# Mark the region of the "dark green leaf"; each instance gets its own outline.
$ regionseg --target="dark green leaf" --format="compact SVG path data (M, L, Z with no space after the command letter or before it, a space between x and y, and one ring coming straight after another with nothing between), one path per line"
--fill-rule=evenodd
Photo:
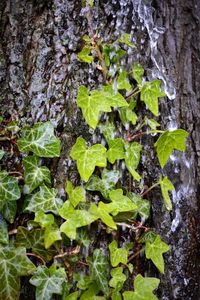
M51 300L53 294L59 294L59 296L62 292L62 285L66 278L65 268L58 268L57 270L55 266L51 266L49 269L45 266L41 267L40 265L37 269L36 273L31 277L30 282L32 285L36 286L36 300Z
M8 231L8 227L6 222L0 214L0 246L1 244L3 245L7 245L9 242Z
M24 174L25 184L26 184L24 189L27 194L31 193L33 190L39 186L44 182L47 184L51 184L51 180L50 171L47 167L43 166L39 166L40 158L35 156L27 156L27 157L23 159L23 165L25 170Z
M127 196L134 202L137 207L137 213L139 213L140 217L146 219L144 220L148 219L150 212L150 203L149 201L142 198L141 196L131 192L129 192Z
M99 127L101 132L102 132L105 139L106 139L107 143L111 140L113 140L115 137L115 133L116 129L113 123L108 121L105 122L107 123L101 124L97 127Z
M26 253L26 249L24 248L0 247L0 280L1 284L0 293L0 300L18 300L20 293L20 276L31 275L35 269L34 264L27 258Z
M60 153L60 140L54 136L54 129L53 125L49 122L44 122L46 123L38 123L31 128L27 127L23 129L23 133L22 137L18 140L18 146L20 151L23 152L32 152L38 156L43 157L59 157Z
M7 202L14 201L19 199L21 195L20 190L18 185L18 181L15 177L9 176L8 176L7 172L3 171L1 171L0 174L0 210L2 210L4 206Z
M186 130L179 129L177 130L164 132L159 138L155 144L156 150L160 164L162 168L164 167L169 157L174 149L181 151L185 151L186 145L186 137L188 136L188 132L184 131Z
M9 223L13 223L14 221L17 210L17 203L16 201L12 201L10 202L6 202L3 207L1 212L3 216Z

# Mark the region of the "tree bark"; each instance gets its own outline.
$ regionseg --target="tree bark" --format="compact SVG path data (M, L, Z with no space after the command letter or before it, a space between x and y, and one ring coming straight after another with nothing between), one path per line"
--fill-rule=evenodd
M98 83L103 83L103 75L92 67L81 63L77 59L77 54L82 46L82 36L88 32L87 20L80 0L53 0L49 1L35 0L2 0L0 4L0 92L1 112L7 119L11 116L20 120L20 124L31 124L41 121L51 120L57 127L57 131L62 140L62 151L60 159L51 167L55 175L54 183L62 196L66 177L76 183L77 175L75 164L71 164L69 157L69 152L79 134L86 138L91 138L88 128L77 108L75 100L78 87L83 84L93 88ZM200 280L200 213L199 209L200 155L200 50L200 2L196 0L177 1L173 0L155 0L152 4L155 10L153 16L155 27L164 27L164 33L159 36L156 57L162 58L164 73L176 89L176 99L161 101L161 113L160 120L163 127L176 126L186 129L190 134L188 140L187 150L185 154L175 153L164 170L164 174L168 175L174 184L176 189L172 196L173 204L173 210L172 214L166 213L159 193L152 193L153 205L153 219L152 224L162 237L171 247L170 253L165 256L166 272L161 278L161 286L158 292L160 299L166 300L181 299L195 300L200 298L199 284ZM117 0L107 1L96 1L94 9L94 31L98 28L103 40L111 41L116 39L123 32L131 33L134 37L137 48L126 63L131 67L134 61L139 59L147 68L147 76L152 77L151 68L156 69L152 45L149 41L150 30L142 19L142 12L139 8L144 7L140 0L130 1ZM21 299L31 298L26 289ZM157 271L149 269L149 273L153 274ZM158 172L158 167L151 166ZM145 7L150 7L148 2Z

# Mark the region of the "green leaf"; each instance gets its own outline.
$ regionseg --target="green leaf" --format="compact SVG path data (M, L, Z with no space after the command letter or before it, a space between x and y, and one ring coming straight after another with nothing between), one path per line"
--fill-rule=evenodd
M81 202L86 202L86 194L84 188L79 186L79 187L74 188L71 182L69 181L66 182L66 187L65 189L69 196L69 200L71 204L72 204L74 208Z
M117 243L115 240L109 245L110 255L111 266L116 267L119 263L126 264L128 259L128 255L129 251L125 248L118 248Z
M154 290L158 287L160 280L156 278L144 277L142 275L138 274L135 279L134 282L134 292L130 291L126 291L123 293L124 299L125 300L158 300L158 299L153 293Z
M100 289L97 284L96 282L92 282L86 291L84 291L80 298L80 300L86 300L90 299L91 300L95 300L96 298L95 296L99 293Z
M22 137L18 140L18 146L20 151L23 152L32 152L38 156L43 157L59 157L60 155L60 140L54 136L54 129L53 125L49 122L44 122L46 123L38 123L33 126L33 128L25 127L23 131Z
M172 183L168 178L169 177L164 177L163 180L161 176L159 182L161 189L162 194L164 201L164 202L166 209L170 211L171 209L172 211L172 204L169 196L168 191L173 190L175 189Z
M116 229L117 229L117 227L113 219L109 214L110 211L107 211L107 205L105 203L101 202L99 202L98 207L93 203L91 205L90 209L90 213L97 219L99 219L100 218L103 222L104 223L111 228Z
M0 244L5 245L7 245L9 242L8 231L8 227L6 222L2 217L0 214Z
M146 219L144 220L148 219L148 218L150 214L150 203L149 201L142 198L141 196L131 192L130 192L126 195L134 202L137 207L137 213L141 216L139 217Z
M76 239L76 229L90 224L98 218L96 217L89 212L85 210L73 210L70 208L69 207L67 208L65 204L62 207L59 212L60 216L68 220L62 224L60 228L60 231L65 233L70 239Z
M106 139L107 143L111 140L113 140L115 137L115 133L116 129L113 123L108 121L107 121L103 124L101 124L98 126L100 130L103 134L104 138Z
M40 210L44 212L50 212L50 211L56 214L57 214L59 209L62 205L63 203L61 199L57 198L56 199L57 191L57 190L53 188L48 188L47 186L43 185L41 186L40 187L40 191L37 192L31 196L31 199L26 209L27 210L34 212L40 211Z
M65 300L77 300L79 295L79 292L77 291L72 293L71 293L67 296L63 299Z
M46 232L42 229L35 229L29 230L24 227L20 226L19 226L17 230L16 241L16 246L19 247L24 247L28 249L32 249L32 252L38 255L43 258L47 262L51 260L54 255L56 255L56 251L54 249L50 249L46 250L46 248L44 246L44 232Z
M44 237L44 244L46 249L50 248L56 241L62 240L61 233L59 229L56 224L52 224L54 225L47 226L45 230Z
M144 82L146 83L142 86L140 95L140 99L145 102L151 112L156 116L158 116L158 98L160 97L164 97L165 95L160 86L161 85L161 81L159 80L155 80L151 82Z
M20 190L18 184L18 182L16 178L11 176L8 176L7 172L3 171L1 171L0 174L0 210L2 210L2 209L7 202L14 201L19 199L21 195Z
M95 175L92 176L86 186L86 189L90 191L97 191L101 192L102 196L107 199L108 199L110 190L113 190L120 177L120 174L118 170L111 170L103 169L102 174L102 179Z
M152 119L144 118L147 120L145 120L147 125L149 125L149 126L152 130L156 130L158 126L159 128L160 126L160 125L156 120Z
M188 136L188 132L182 129L176 129L178 130L164 132L155 143L156 150L160 164L162 168L164 167L169 157L174 149L184 152L186 148L186 137Z
M130 83L127 76L129 74L125 71L121 71L117 80L117 86L118 90L122 90L125 89L126 91L130 91L131 87Z
M60 268L56 269L56 267L52 266L49 269L45 266L41 267L40 265L37 269L36 273L31 277L30 282L32 285L36 286L36 300L51 300L53 294L57 294L61 295L62 293L62 285L66 278L65 268Z
M126 280L126 276L127 275L123 274L123 269L122 267L119 267L112 269L110 273L112 277L113 278L109 281L109 285L115 289L116 291L120 291L122 289L123 285Z
M5 151L4 150L0 150L0 161L2 159L5 153Z
M97 166L102 167L106 167L107 163L106 158L106 148L104 147L100 144L96 144L87 149L86 148L86 143L84 139L80 137L78 137L75 144L72 149L69 155L73 158L72 159L77 161L77 164L78 170L82 179L87 182L94 171L96 165Z
M2 247L0 247L0 280L1 284L0 295L0 300L18 300L20 293L20 276L24 276L32 274L35 269L34 264L27 258L26 253L26 249L24 248Z
M125 154L125 163L127 168L135 180L139 181L141 177L140 176L136 171L136 169L139 163L140 159L140 153L142 148L141 144L137 143L138 142L135 142L131 143L126 143L125 146L126 151Z
M6 221L10 222L8 223L13 223L16 215L17 209L17 203L16 201L12 201L10 202L6 202L3 207L1 212Z
M95 280L100 290L106 295L107 295L109 290L108 287L107 270L108 266L108 262L106 257L103 253L102 249L95 249L93 253L93 258L89 257L87 258L87 262L89 265L90 270L89 271L91 278Z
M36 211L34 221L38 223L42 228L45 228L52 225L53 223L54 225L54 216L51 214L46 214L42 211Z
M91 47L85 46L84 46L82 50L80 50L82 51L78 53L78 59L82 62L91 63L93 61L93 57L94 56L90 55L91 51Z
M112 202L108 204L105 204L107 208L107 210L111 212L113 216L115 216L120 212L122 212L133 211L137 209L137 207L133 202L133 201L126 196L123 196L123 190L121 189L116 189L118 190L114 190L109 193L109 196Z
M24 174L25 184L26 184L24 189L27 194L31 193L33 190L39 186L44 182L47 184L51 184L51 180L50 171L47 167L43 166L41 167L39 166L40 160L40 158L36 156L28 156L23 159L23 165L25 170Z
M133 78L136 80L139 85L142 85L142 77L144 73L144 70L140 64L136 63L134 63L133 74Z
M170 247L167 244L162 241L161 240L159 235L157 235L157 236L152 243L147 241L145 244L145 254L147 259L151 259L152 261L162 274L163 272L164 274L164 262L162 254L168 251L169 251Z
M84 117L89 125L94 129L95 129L98 123L100 116L100 112L109 112L111 111L111 107L124 106L128 106L128 104L121 94L120 94L112 89L112 86L106 86L100 91L96 90L89 92L87 88L85 86L81 86L79 89L77 99L77 104L81 109Z
M116 138L118 139L111 140L108 142L109 146L109 150L107 152L107 157L110 163L115 163L115 161L119 159L123 159L125 158L124 143L122 139L123 138Z
M135 106L135 101L133 100L132 99L128 107L126 107L118 108L120 118L123 125L125 126L130 122L132 122L133 125L135 125L138 117L137 116L135 112L134 113L133 109Z
M124 33L118 40L119 42L125 44L130 47L132 48L136 48L136 46L131 42L131 38L130 34L126 33Z

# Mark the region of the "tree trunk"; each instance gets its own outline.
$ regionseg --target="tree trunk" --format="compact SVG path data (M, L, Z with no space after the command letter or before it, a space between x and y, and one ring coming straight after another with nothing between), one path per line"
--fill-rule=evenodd
M133 62L139 59L147 69L147 74L150 78L155 75L164 79L166 91L171 100L166 98L161 104L161 122L163 127L180 127L185 129L190 133L186 154L175 153L164 170L164 174L168 175L174 184L176 189L172 196L173 204L172 214L166 213L159 193L151 195L153 200L153 218L152 225L171 246L171 250L165 257L166 272L161 278L161 286L158 292L160 299L166 300L181 299L195 300L200 298L199 284L200 280L200 236L199 190L200 144L200 85L200 25L200 2L196 0L187 0L183 1L165 0L153 1L154 13L149 3L144 3L140 0L114 0L95 1L93 29L98 29L104 41L113 41L124 32L130 33L134 36L137 47L127 63L132 66ZM60 159L52 166L55 175L54 184L62 195L66 178L75 182L77 178L76 166L70 163L69 152L79 134L86 138L91 138L88 128L77 108L75 101L78 87L83 84L93 88L97 83L103 83L103 78L101 72L97 72L92 66L80 63L77 59L77 54L82 47L82 36L88 32L88 24L80 0L1 0L0 7L0 88L1 113L7 118L13 117L19 119L21 124L31 124L41 121L51 120L55 125L62 140L62 151ZM22 299L31 299L26 288ZM173 97L173 87L176 87L176 98ZM152 274L156 271L148 270ZM156 166L156 172L160 172Z

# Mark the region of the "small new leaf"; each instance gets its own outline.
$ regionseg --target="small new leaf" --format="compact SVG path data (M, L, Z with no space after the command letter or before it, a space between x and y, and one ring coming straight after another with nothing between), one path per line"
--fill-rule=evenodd
M109 281L109 285L115 289L115 291L120 291L122 289L123 285L126 280L126 276L123 272L123 268L122 267L118 267L113 269L112 269L110 273L112 277L113 278Z
M130 34L126 33L124 33L118 40L119 42L125 44L130 47L132 48L136 48L136 46L131 42L131 38Z
M158 98L160 97L164 97L165 95L160 86L161 85L161 81L159 80L155 80L151 82L147 82L142 86L140 96L141 100L145 102L151 112L156 116L158 116Z
M139 217L146 219L144 220L148 219L148 218L150 214L150 203L149 201L144 199L139 195L132 192L129 192L127 195L133 202L137 207L137 213L141 216Z
M127 76L128 73L126 71L122 71L119 75L119 76L117 80L117 86L118 90L122 90L125 89L126 91L130 91L131 87L130 83Z
M69 200L71 204L72 204L74 208L81 202L85 202L86 200L86 194L84 188L79 186L74 188L71 182L69 181L66 182L66 187L65 189L69 196Z
M167 162L168 159L174 149L181 151L185 151L186 145L186 137L188 136L188 132L182 129L176 129L178 130L164 132L159 138L156 142L155 145L156 150L159 161L162 168L164 167Z
M144 73L144 70L140 64L136 63L134 64L133 73L133 77L137 82L139 85L142 85L142 77Z
M118 213L123 212L133 211L137 209L137 207L135 203L133 203L133 201L126 196L123 196L123 190L121 189L116 189L118 190L114 190L109 193L109 196L112 202L108 204L105 204L107 208L107 210L111 212L113 216L116 216Z
M0 280L1 284L0 295L0 300L18 300L20 293L20 276L24 276L32 274L35 270L35 265L27 258L26 253L26 248L15 248L7 246L8 247L0 247Z
M162 194L164 201L164 202L166 209L170 211L171 209L172 211L172 204L169 196L168 191L174 190L175 189L172 183L168 178L169 177L164 177L163 180L161 176L159 182L161 189Z
M110 163L114 164L116 160L124 159L125 158L124 143L122 139L123 138L116 138L118 139L111 140L108 142L109 146L109 150L107 152L107 157Z
M141 177L140 176L136 171L136 169L139 163L140 159L140 153L142 148L141 144L137 143L138 142L135 142L131 143L126 143L125 146L126 151L125 154L125 163L127 168L135 180L139 181Z
M163 272L164 274L164 260L162 254L168 251L169 251L170 247L165 243L162 241L161 240L159 235L157 235L157 236L153 241L152 243L148 241L145 244L145 254L147 259L151 259L152 261L162 274Z
M77 161L77 164L78 170L82 179L87 182L92 174L96 166L102 167L106 167L107 163L106 158L106 148L104 147L100 144L96 144L87 149L86 148L86 143L84 139L80 137L78 137L75 144L72 149L69 155L73 158L72 159Z
M91 51L91 47L85 46L84 46L82 50L80 50L82 51L78 53L78 59L82 62L91 63L93 60L93 56L90 55Z
M130 106L126 107L118 108L119 114L121 120L123 125L126 127L129 122L130 122L134 125L136 124L137 118L138 118L136 114L133 110L133 109L135 106L135 102L136 101L132 100L129 105Z
M153 293L153 292L158 286L160 282L160 280L156 278L154 278L146 277L146 278L139 274L140 275L137 275L134 281L134 292L130 291L126 291L123 293L124 299L125 300L158 300L158 299Z
M97 191L101 192L102 196L107 199L108 199L110 190L113 190L120 177L120 174L118 170L111 170L103 169L102 174L102 179L95 175L92 176L86 186L86 189L92 191Z
M36 156L28 156L23 159L23 165L25 170L24 174L25 184L26 184L24 189L27 194L31 193L33 190L39 186L44 182L47 184L51 184L51 180L50 171L47 167L43 166L41 167L39 166L40 158Z
M118 248L117 243L115 240L109 245L110 255L111 266L116 267L119 263L126 264L128 259L128 255L129 251L125 248Z
M64 268L60 268L56 269L56 267L52 266L49 269L45 266L41 267L40 265L37 269L36 273L31 277L30 282L32 285L36 286L36 300L51 300L53 294L57 294L61 295L62 293L62 285L66 279L66 275L65 270Z
M53 125L49 122L44 122L46 123L38 123L33 126L33 128L26 127L23 129L22 136L18 141L18 146L20 151L23 152L32 152L38 156L41 157L59 157L60 155L60 141L54 134L54 129Z
M108 208L108 205L100 201L98 205L98 207L93 203L91 204L90 211L91 215L92 215L97 219L101 219L103 223L104 223L109 227L115 229L117 229L117 227L112 217L109 215L110 211L110 210L106 208Z
M3 171L1 171L0 174L0 210L2 210L2 209L7 202L14 201L19 199L21 195L20 190L18 184L18 182L16 178L8 175L7 172Z

